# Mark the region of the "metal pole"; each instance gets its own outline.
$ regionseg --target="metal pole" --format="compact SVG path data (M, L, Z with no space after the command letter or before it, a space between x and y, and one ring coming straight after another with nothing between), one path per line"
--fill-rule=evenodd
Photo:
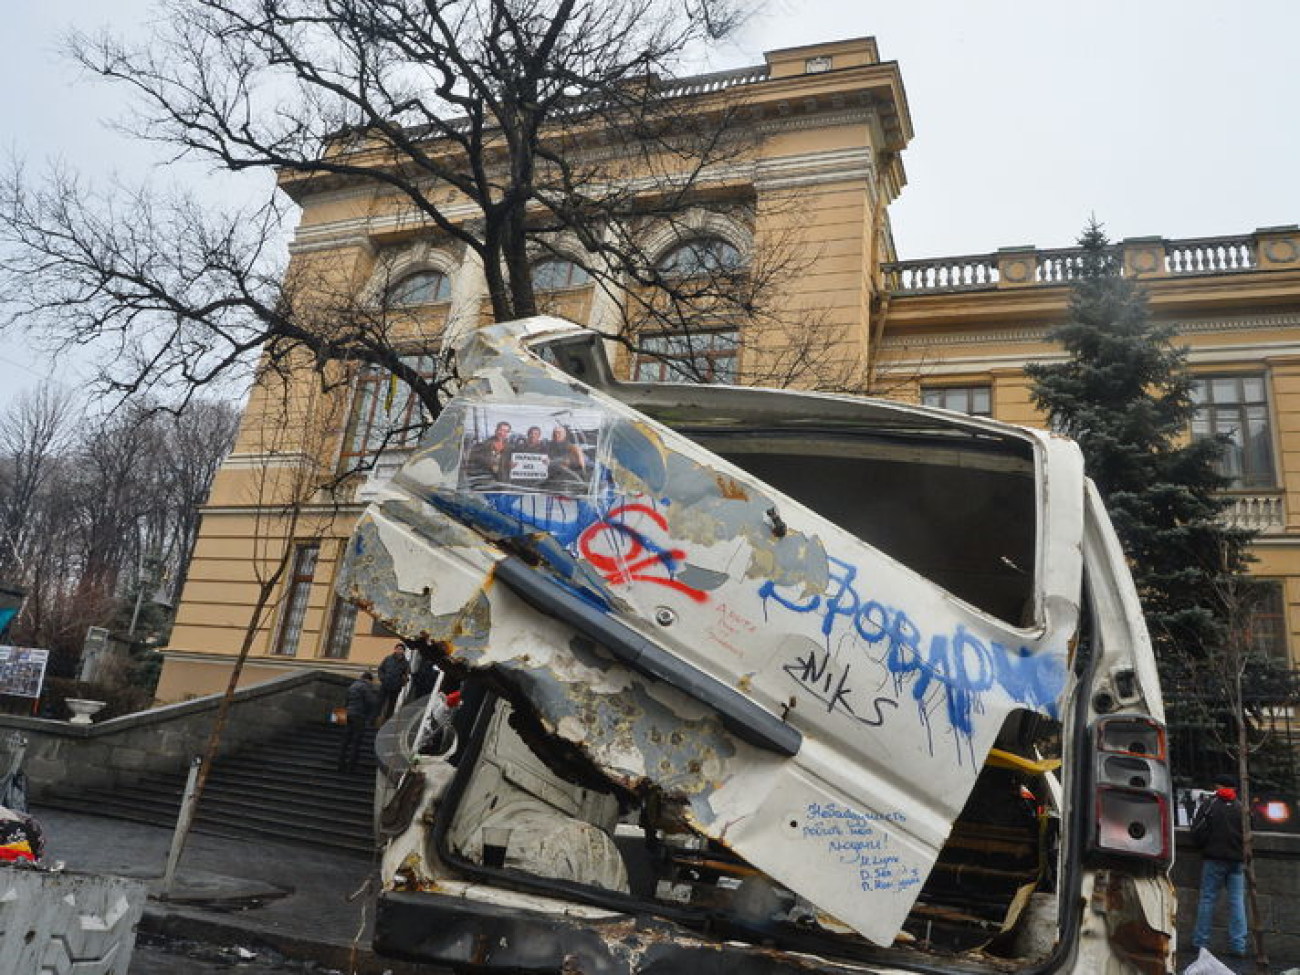
M160 897L165 900L171 896L177 868L194 813L196 804L195 799L197 776L204 760L197 756L192 759L164 875Z

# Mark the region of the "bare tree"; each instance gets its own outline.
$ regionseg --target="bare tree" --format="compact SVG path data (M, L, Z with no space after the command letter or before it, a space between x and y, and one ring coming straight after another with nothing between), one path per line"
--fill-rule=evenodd
M88 625L126 629L125 620L145 601L140 566L153 560L162 576L182 577L197 529L198 505L204 500L219 463L233 444L237 416L232 405L197 400L181 415L154 408L149 402L129 403L97 419L85 419L66 396L43 392L19 400L0 420L0 512L5 528L5 581L23 585L28 595L15 638L54 650L61 670L71 673ZM71 417L82 419L74 428Z
M794 250L769 242L739 265L721 261L685 272L647 249L645 228L680 221L693 205L705 205L753 228L764 218L729 166L752 149L757 129L726 83L685 88L670 80L697 45L726 37L740 22L733 0L544 0L459 0L434 5L414 0L164 0L153 37L136 47L106 36L74 38L73 55L87 69L135 90L137 114L124 124L131 133L231 172L271 171L290 195L333 184L370 188L386 200L398 228L433 234L465 249L481 268L493 317L502 321L534 314L539 304L532 274L537 257L555 253L580 262L599 291L616 294L626 316L618 335L633 349L647 332L687 335L741 322L796 333L815 316L781 306L776 281L795 270ZM371 363L399 377L435 416L446 373L426 376L405 360L411 333L384 300L360 301L356 281L317 261L300 261L283 274L274 242L283 215L273 201L251 213L205 214L192 199L123 191L101 199L63 172L34 188L19 170L0 183L0 290L22 318L70 342L113 341L118 354L104 379L124 393L174 385L190 390L247 365L256 350L269 370L286 365L303 348L324 377L331 362ZM777 374L808 358L808 350L790 349Z
M1268 971L1268 958L1258 892L1254 858L1254 833L1251 812L1257 782L1270 777L1268 745L1279 745L1283 751L1294 747L1290 741L1279 741L1275 722L1279 714L1300 705L1300 690L1291 671L1252 645L1251 623L1262 596L1261 583L1240 572L1232 572L1228 558L1224 555L1215 587L1220 613L1226 624L1226 638L1214 651L1191 661L1178 692L1199 709L1205 740L1228 760L1239 784L1249 925L1257 971ZM1292 753L1282 761L1293 769L1296 756Z
M32 537L32 522L38 500L54 470L70 432L70 423L73 411L70 398L46 386L33 393L23 394L0 420L0 580L14 579L21 571Z

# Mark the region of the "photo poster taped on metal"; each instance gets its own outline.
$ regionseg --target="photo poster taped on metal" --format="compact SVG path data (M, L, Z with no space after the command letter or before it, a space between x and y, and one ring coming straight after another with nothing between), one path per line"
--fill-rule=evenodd
M597 409L570 409L557 406L476 404L466 412L458 484L459 490L486 493L539 494L592 497L598 484L597 469L605 420L604 412Z
M49 653L47 649L6 646L0 646L0 694L32 698L39 698L43 684Z

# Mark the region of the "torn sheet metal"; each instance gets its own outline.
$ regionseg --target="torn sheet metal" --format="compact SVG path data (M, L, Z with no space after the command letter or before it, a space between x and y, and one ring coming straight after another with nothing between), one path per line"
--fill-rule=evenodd
M480 330L457 352L466 383L415 454L359 520L338 586L404 637L446 641L457 660L472 668L494 667L520 690L547 729L583 749L611 779L633 788L650 784L687 801L694 826L876 943L888 944L899 931L1007 714L1021 707L1055 716L1066 691L1068 645L1077 625L1082 521L1082 467L1073 444L1005 426L1064 487L1040 476L1037 621L1029 630L998 621L686 438L543 362L527 345L581 331L555 319L536 319ZM827 402L843 413L847 399L784 394L786 403L810 411ZM876 402L870 416L910 412Z

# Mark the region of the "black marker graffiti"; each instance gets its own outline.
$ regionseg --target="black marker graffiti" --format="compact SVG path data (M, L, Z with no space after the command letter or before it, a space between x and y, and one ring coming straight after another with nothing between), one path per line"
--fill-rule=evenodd
M795 661L784 666L784 671L802 684L812 696L826 705L828 712L838 711L863 724L878 728L884 721L883 707L887 706L896 709L899 703L888 696L878 696L867 705L873 713L865 715L859 714L850 700L853 690L849 683L850 665L845 664L838 674L828 652L811 649L804 655L797 657Z

